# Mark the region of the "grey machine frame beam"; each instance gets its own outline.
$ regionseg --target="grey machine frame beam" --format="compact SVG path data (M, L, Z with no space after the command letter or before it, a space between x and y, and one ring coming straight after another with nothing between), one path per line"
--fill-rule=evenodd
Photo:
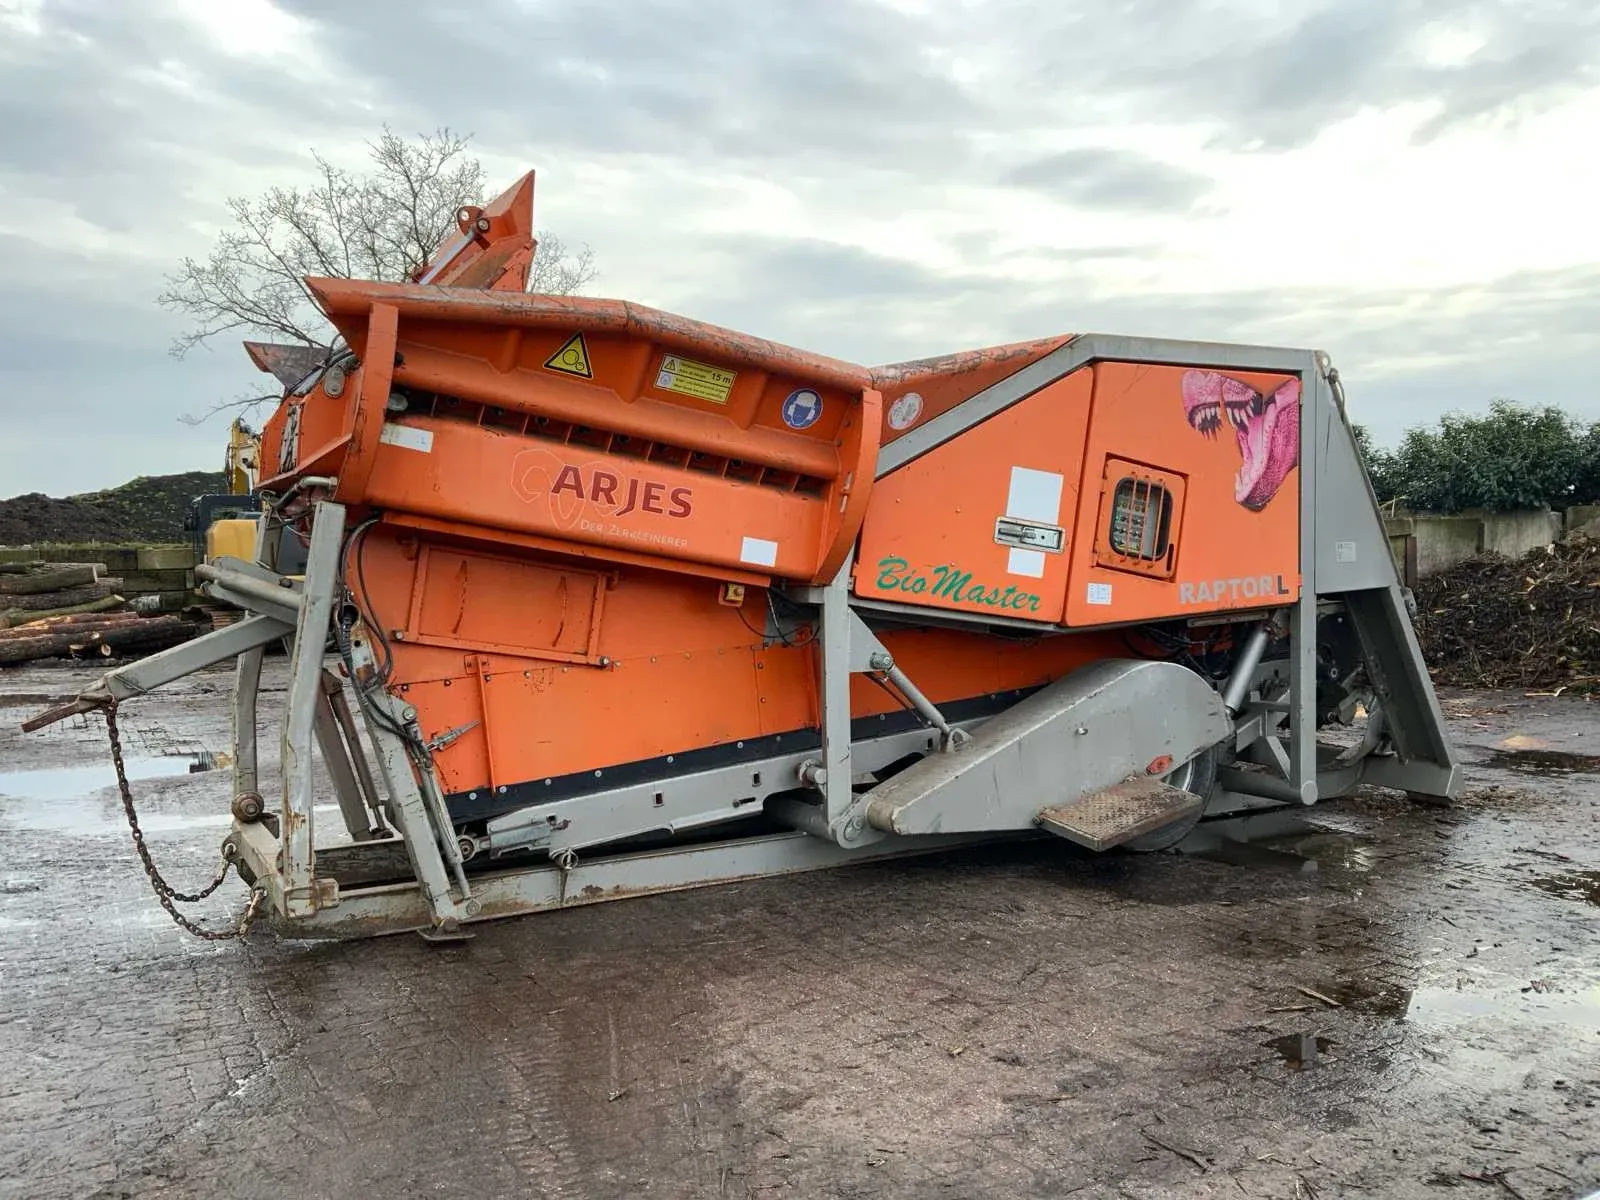
M321 754L351 838L358 843L383 841L392 828L404 845L429 919L417 925L448 928L480 911L463 869L462 856L431 768L413 749L421 743L414 709L376 688L364 696L361 708L389 799L383 802L338 680L323 667L345 544L346 512L342 505L322 499L314 503L311 535L301 588L264 565L224 560L208 572L207 591L245 606L272 605L283 591L298 592L298 619L292 643L287 706L281 728L282 759L280 805L273 828L258 820L235 820L234 840L253 877L263 884L273 913L303 927L342 904L337 880L316 874L313 741ZM235 735L251 742L249 776L236 776L236 788L255 783L254 751L259 664L241 659L234 711ZM351 649L358 676L376 666L369 647ZM264 532L257 555L267 556Z

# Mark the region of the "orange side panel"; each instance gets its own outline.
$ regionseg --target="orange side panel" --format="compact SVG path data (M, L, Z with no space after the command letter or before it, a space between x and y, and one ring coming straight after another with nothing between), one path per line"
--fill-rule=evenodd
M1089 418L1092 376L1082 370L1047 387L879 480L862 533L853 591L863 597L1048 623L1061 620L1068 576L1071 514L1077 509L1084 441ZM1031 549L1000 540L998 523L1007 517L1026 522L1065 540L1053 548Z
M473 725L434 756L446 790L453 793L543 779L819 726L814 645L760 647L766 594L751 588L742 610L716 603L717 583L667 572L630 569L605 575L539 558L466 552L379 525L356 547L346 568L390 642L393 664L390 686L416 707L425 738ZM954 630L904 630L884 636L892 653L936 704L1043 684L1077 666L1121 649L1092 635L1002 641ZM852 710L857 719L898 710L899 700L862 677L852 680Z
M586 561L588 566L602 568L608 563L671 571L724 582L765 587L772 581L769 574L699 564L680 559L668 560L658 555L590 545L559 537L531 535L412 514L385 513L383 519L386 524L428 533L437 544L448 544L495 553L530 551L564 560Z
M1119 636L1094 633L1040 638L999 638L942 628L884 630L879 637L909 678L937 704L1016 689L1042 686L1081 666L1109 656L1126 656L1131 652ZM895 711L899 704L889 693L863 675L854 675L851 682L853 717L860 717Z
M326 396L319 387L306 396L287 398L264 423L261 438L259 487L282 489L292 475L301 473L324 474L337 470L348 439L348 405L344 401ZM286 440L292 453L286 460L284 454Z
M425 543L419 550L416 580L404 632L406 641L481 653L509 653L561 662L599 664L598 638L607 583L605 574L571 567L532 563L505 556Z
M504 331L468 327L446 331L406 326L402 338L403 364L394 372L397 383L461 400L480 402L514 414L533 413L544 421L602 428L645 444L660 443L707 454L742 458L799 474L831 478L839 467L834 441L845 412L860 394L821 389L821 417L802 433L785 427L778 413L788 395L802 385L789 378L773 379L760 372L727 371L726 400L670 393L655 386L667 361L696 363L714 357L705 350L689 361L644 343L566 327L555 331L529 331L512 346ZM544 367L578 333L582 331L593 380ZM713 385L698 390L721 396L723 390Z
M879 440L881 402L866 369L624 302L342 280L312 280L309 285L363 362L331 397L320 382L303 401L288 401L267 425L265 488L280 491L299 473L336 474L340 502L525 533L563 536L574 541L809 581L829 579L855 540L871 492Z
M826 515L822 500L652 462L642 462L584 447L523 438L457 421L411 417L388 426L391 441L379 447L365 500L380 507L502 529L546 535L744 569L754 568L806 579L815 571Z
M1095 386L1082 489L1078 499L1066 623L1079 626L1275 606L1293 601L1299 595L1299 385L1293 377L1245 372L1213 372L1144 364L1100 363L1093 368ZM1182 515L1170 534L1173 553L1167 576L1106 566L1111 488L1134 473L1156 480L1164 473L1177 476ZM1107 459L1122 461L1108 475Z

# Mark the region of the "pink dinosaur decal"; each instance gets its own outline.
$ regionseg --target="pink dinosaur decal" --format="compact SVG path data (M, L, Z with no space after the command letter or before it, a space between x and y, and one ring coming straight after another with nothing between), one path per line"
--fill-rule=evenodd
M1182 389L1185 414L1190 425L1206 437L1215 437L1224 416L1233 428L1243 461L1235 479L1235 500L1246 508L1259 512L1273 497L1299 460L1299 379L1289 379L1267 396L1241 381L1214 371L1190 370L1183 375Z

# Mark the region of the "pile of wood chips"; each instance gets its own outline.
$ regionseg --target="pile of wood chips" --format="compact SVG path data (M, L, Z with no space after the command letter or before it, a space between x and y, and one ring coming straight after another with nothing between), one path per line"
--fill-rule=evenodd
M144 616L132 610L116 591L122 580L103 576L103 563L0 564L0 664L14 664L49 658L100 658L136 656L176 645L200 633L200 628L176 615Z
M1600 540L1582 532L1516 559L1484 554L1419 580L1415 593L1418 608L1417 633L1425 656L1438 682L1454 686L1488 688L1520 688L1548 692L1600 693Z

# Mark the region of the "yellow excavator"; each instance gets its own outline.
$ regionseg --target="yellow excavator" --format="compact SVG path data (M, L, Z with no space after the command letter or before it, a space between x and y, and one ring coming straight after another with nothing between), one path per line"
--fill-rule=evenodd
M223 557L255 561L257 524L262 498L255 493L260 474L260 435L239 417L230 424L224 469L227 491L194 497L185 525L192 538L196 562L212 563ZM321 366L327 352L324 347L244 341L243 346L258 371L274 376L287 392ZM297 545L285 547L291 561L303 556L304 548Z
M254 559L255 518L260 510L260 502L255 490L259 464L259 434L248 426L241 416L230 424L224 470L227 491L196 496L191 502L186 528L191 535L196 562L212 562L223 556Z
M231 423L225 465L225 474L228 493L237 495L254 493L258 471L260 440L259 434L246 425L241 417Z

